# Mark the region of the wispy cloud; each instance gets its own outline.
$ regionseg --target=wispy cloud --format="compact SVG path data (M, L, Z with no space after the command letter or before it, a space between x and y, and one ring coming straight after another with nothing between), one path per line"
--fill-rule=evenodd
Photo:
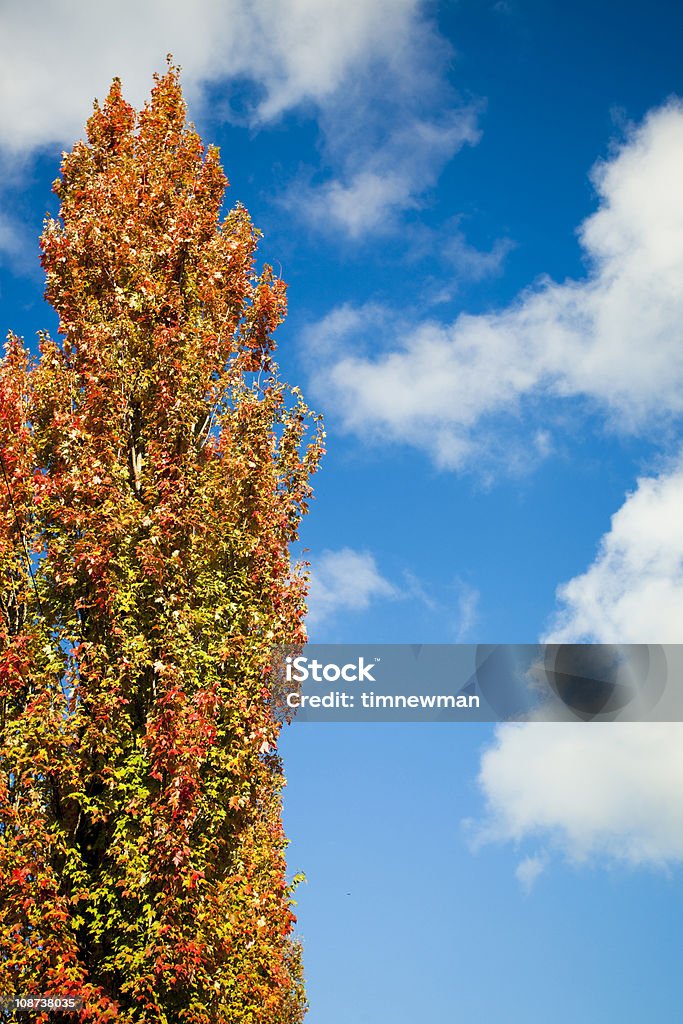
M522 859L515 870L515 874L522 888L525 893L530 893L538 879L546 867L546 859L541 856L529 856Z
M22 241L20 231L10 218L0 211L0 256L5 255L11 256L22 248Z
M471 638L472 631L477 622L480 594L478 590L463 580L458 578L455 584L457 596L457 619L455 629L455 636L456 642L461 643Z
M477 111L472 105L449 110L444 118L421 116L399 109L388 112L386 125L378 138L374 138L361 108L343 116L337 112L335 117L347 117L347 126L343 133L344 147L339 146L339 135L331 117L326 118L329 160L333 170L331 178L319 185L309 185L303 192L299 184L290 198L315 225L326 230L341 230L351 239L386 233L396 227L398 214L419 207L423 195L436 184L441 170L462 146L476 144L480 136L477 124ZM349 145L348 118L355 127L355 136ZM364 105L372 104L373 90L364 97Z
M524 433L525 458L540 459L553 444L545 426L534 425L533 409L542 407L545 421L563 399L580 398L603 410L611 426L624 431L643 431L683 412L683 190L683 104L675 100L650 114L610 159L594 167L592 177L599 196L599 209L580 226L579 235L590 269L585 279L560 283L544 278L500 312L474 316L462 314L450 325L431 319L390 327L391 318L374 307L375 330L369 332L366 311L354 320L353 311L345 306L343 322L329 317L319 325L321 332L335 322L340 350L312 375L312 386L346 431L368 438L409 444L425 450L437 465L453 470L485 461L501 451L509 462L510 438Z
M471 641L473 631L479 620L480 591L458 575L446 584L426 586L415 573L409 570L404 570L402 576L404 582L399 596L413 599L415 607L423 606L429 613L429 620L432 627L439 623L446 638L458 643Z
M339 233L357 241L367 235L374 239L396 229L403 213L420 208L447 163L464 145L475 145L482 134L478 124L483 102L460 97L449 81L456 55L451 46L440 34L422 2L386 4L387 19L379 34L388 45L354 67L351 75L319 105L318 118L321 131L322 166L308 180L298 179L288 198L293 208L321 230Z
M330 550L324 551L313 562L310 579L308 604L309 608L308 625L315 625L341 612L358 612L366 610L373 601L398 597L399 591L382 576L371 553L366 551L358 551L347 547L334 551Z
M489 250L479 249L469 243L462 226L462 218L458 216L447 221L436 231L426 231L422 245L424 255L428 256L433 265L438 260L447 276L446 280L441 279L441 286L444 291L444 301L449 301L463 282L478 282L502 273L505 258L514 247L512 240L505 238L496 239ZM421 246L419 244L414 247L415 256L419 255Z

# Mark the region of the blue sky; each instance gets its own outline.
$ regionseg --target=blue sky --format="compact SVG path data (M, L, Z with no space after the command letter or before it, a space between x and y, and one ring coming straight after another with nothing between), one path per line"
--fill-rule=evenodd
M228 202L243 201L264 233L262 253L288 280L290 312L279 338L282 370L326 416L330 448L301 541L312 564L310 637L329 642L533 642L540 638L678 643L683 612L683 202L682 9L672 1L550 4L535 0L420 3L415 0L198 0L188 25L186 6L176 0L120 0L115 20L99 5L33 3L0 6L0 299L3 325L29 337L55 320L43 301L36 242L61 151L78 137L92 101L118 73L130 98L140 104L169 50L183 67L191 114L206 140L219 142L231 186ZM313 1024L434 1020L516 1024L672 1021L683 997L674 951L683 937L683 754L679 727L547 727L301 725L284 735L291 867L309 876L298 897Z

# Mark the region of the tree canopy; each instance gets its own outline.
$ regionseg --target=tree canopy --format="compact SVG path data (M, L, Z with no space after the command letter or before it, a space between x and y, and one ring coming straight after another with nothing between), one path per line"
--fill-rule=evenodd
M65 155L54 189L60 201L59 217L47 220L41 242L48 298L59 316L58 337L42 336L37 359L12 335L0 367L0 727L0 992L80 996L83 1021L281 1024L302 1020L305 1007L281 817L282 766L277 753L278 728L266 681L272 645L304 641L306 577L289 555L311 492L310 479L322 452L322 429L297 390L283 383L273 360L273 332L285 315L285 287L269 267L254 270L258 234L242 205L221 214L227 182L214 147L205 148L187 118L177 68L170 66L139 113L124 100L118 79L87 123L87 137Z

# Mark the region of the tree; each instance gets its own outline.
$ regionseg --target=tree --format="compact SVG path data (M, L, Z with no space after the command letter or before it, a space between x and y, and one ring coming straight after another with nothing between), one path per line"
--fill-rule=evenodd
M273 331L285 315L285 287L268 266L255 277L257 232L240 204L220 220L226 181L215 146L205 149L187 119L177 70L171 64L139 114L123 99L119 80L87 123L87 139L65 155L54 189L60 201L59 219L47 221L41 242L48 298L59 316L59 338L41 337L40 358L33 361L18 338L10 336L0 370L0 443L4 481L0 481L0 730L0 991L82 997L82 1021L279 1023L301 1021L305 1007L281 820L282 767L276 751L278 727L266 682L271 646L304 641L306 575L288 554L310 495L310 479L322 452L322 429L297 390L282 383L273 359Z

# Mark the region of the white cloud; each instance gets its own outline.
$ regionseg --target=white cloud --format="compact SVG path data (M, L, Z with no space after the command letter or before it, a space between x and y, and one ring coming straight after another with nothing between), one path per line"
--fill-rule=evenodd
M683 862L683 723L621 723L541 723L507 724L497 727L495 741L482 757L479 782L487 803L487 816L478 829L479 841L541 842L546 849L555 849L571 860L665 867ZM602 539L596 559L589 569L558 589L561 607L545 640L552 643L679 643L683 619L683 466L682 462L658 476L643 477L612 519L610 530ZM515 872L524 888L531 888L537 874L534 865L538 857L524 859Z
M563 398L582 397L601 407L612 424L625 432L649 429L655 421L683 414L683 287L683 104L674 101L650 114L612 158L594 168L593 178L600 200L598 210L582 224L579 234L590 268L584 280L557 283L545 278L500 312L475 316L463 314L451 325L432 320L398 326L383 344L360 315L355 322L348 307L341 350L313 375L312 384L326 404L340 416L343 428L360 436L411 444L428 452L439 466L456 469L499 448L502 434L511 434L527 409L542 400L556 404ZM549 442L547 431L540 431L541 445L529 441L534 457L541 457ZM324 335L329 319L310 332Z
M94 96L103 96L113 75L121 75L127 94L137 105L147 98L152 70L161 70L169 50L184 69L184 84L192 100L199 102L205 84L242 77L256 84L262 92L252 111L254 121L267 121L304 102L322 103L349 77L374 62L395 66L410 49L412 35L422 33L419 0L255 0L195 0L190 7L181 0L119 0L116 10L84 0L27 0L22 4L3 4L0 13L0 144L11 151L25 151L44 144L69 143L80 133Z
M329 179L315 185L296 183L291 204L320 227L340 229L354 239L392 224L397 213L415 206L420 195L434 184L442 167L462 145L478 141L475 109L458 103L446 81L451 50L425 12L423 0L194 0L190 6L182 0L119 0L114 17L110 8L87 0L30 0L0 6L0 151L16 157L50 144L70 145L82 132L94 98L106 95L112 76L121 76L126 97L138 107L147 99L153 70L162 70L168 51L183 68L183 83L194 118L206 111L210 96L212 115L262 126L301 106L318 119Z
M309 607L308 624L316 624L341 611L359 612L367 609L374 600L398 596L398 591L380 574L372 553L357 551L347 547L336 551L325 550L314 563L311 571L308 603Z
M498 726L494 744L483 754L478 781L487 802L487 816L478 833L482 841L542 841L574 861L596 860L609 864L665 866L683 862L683 726L679 723L597 723L585 724L536 723ZM528 877L530 869L524 869L521 874Z
M558 588L558 596L561 604L545 640L552 643L593 642L623 642L626 636L631 643L679 643L683 638L683 461L674 469L657 477L643 477L611 521L611 528L602 539L594 562L587 570Z

